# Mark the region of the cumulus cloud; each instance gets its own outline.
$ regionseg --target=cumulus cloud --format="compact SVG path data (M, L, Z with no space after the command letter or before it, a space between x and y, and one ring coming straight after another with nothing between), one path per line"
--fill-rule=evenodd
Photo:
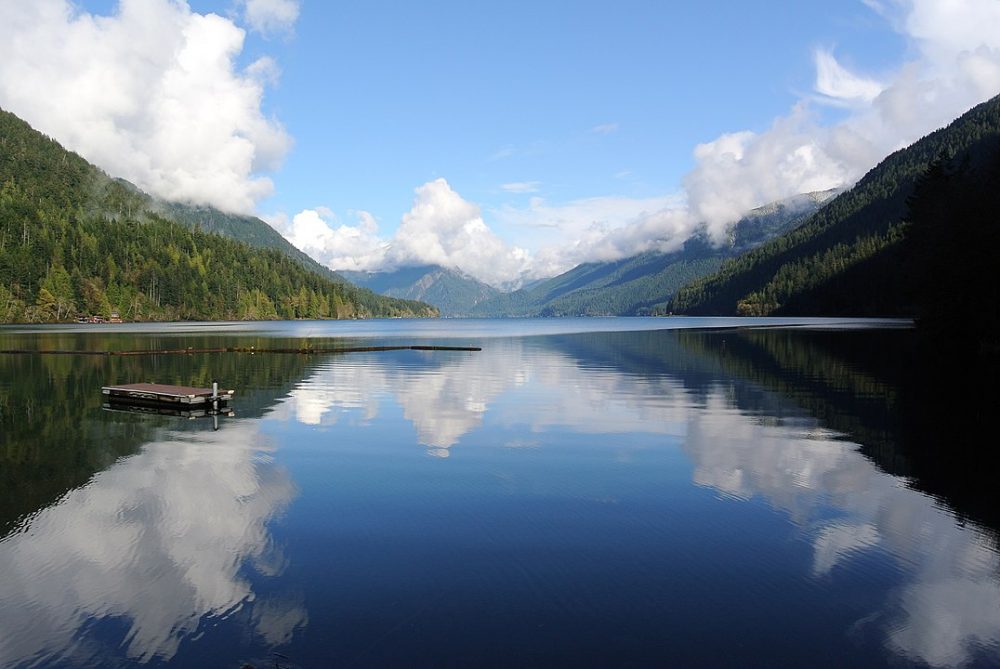
M712 236L718 240L724 239L728 226L755 207L802 193L826 190L840 186L858 176L857 171L830 155L828 135L815 125L807 107L799 104L788 116L777 119L769 130L760 134L747 131L724 135L711 142L699 145L695 149L696 167L683 179L693 220L705 222Z
M367 211L354 212L357 224L341 224L333 213L324 207L300 211L289 223L280 218L268 221L299 249L331 268L358 271L373 269L384 265L388 248L388 242L379 237L377 220Z
M775 120L771 127L760 134L747 131L728 134L694 149L697 165L684 182L693 215L708 223L714 235L721 238L725 226L753 207L796 194L853 183L888 154L911 143L1000 92L1000 34L994 29L1000 20L1000 6L992 0L945 2L938 0L898 0L893 3L869 4L907 38L915 55L885 80L847 70L829 50L817 49L814 55L816 71L814 88L818 96L802 99L788 114ZM819 123L810 108L815 103L846 107L850 111L842 121L828 127Z
M534 253L503 241L484 221L480 208L455 192L444 178L418 186L412 209L402 217L401 224L392 236L381 237L377 221L367 212L355 212L357 223L341 223L333 213L321 208L303 210L290 219L280 214L267 217L268 222L300 249L334 270L389 271L402 267L432 264L459 270L486 283L504 288L515 288L526 280L554 276L582 262L616 259L635 252L648 250L675 251L691 234L695 221L681 206L682 202L676 195L644 199L622 198L589 198L553 206L542 198L533 196L527 209L505 207L491 212L492 217L509 229L515 229L517 237L537 249Z
M484 222L478 206L467 201L454 191L445 179L439 178L415 189L416 196L411 210L404 215L393 237L384 239L379 236L377 221L367 212L358 212L359 221L356 225L338 224L329 216L325 218L316 210L305 210L294 216L290 224L279 218L272 219L272 224L299 248L334 269L357 270L394 269L400 267L431 264L459 270L487 283L499 285L525 275L530 267L530 257L524 249L504 243Z
M114 175L122 176L165 199L215 205L228 211L251 212L256 202L273 191L272 181L260 173L276 169L292 142L281 125L261 112L261 104L266 86L277 78L277 65L265 57L241 69L237 62L246 33L229 18L193 12L183 0L122 0L111 16L91 14L64 0L38 0L28 3L4 3L0 13L0 105ZM246 2L247 21L264 27L277 25L275 17L297 5L286 2Z

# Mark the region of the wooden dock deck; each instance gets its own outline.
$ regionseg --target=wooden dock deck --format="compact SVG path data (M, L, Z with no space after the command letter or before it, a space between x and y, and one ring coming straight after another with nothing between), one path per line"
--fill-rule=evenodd
M186 405L202 405L217 401L221 403L228 402L236 391L219 389L217 395L213 397L213 389L150 383L136 383L102 387L102 393L112 400L120 402L137 402L161 404Z

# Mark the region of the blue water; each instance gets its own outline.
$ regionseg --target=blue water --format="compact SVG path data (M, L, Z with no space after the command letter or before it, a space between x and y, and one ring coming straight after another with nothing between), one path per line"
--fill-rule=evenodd
M976 498L974 483L933 475L942 468L925 442L926 398L908 385L910 332L892 322L810 320L806 328L697 332L705 319L528 319L516 321L387 321L4 329L0 348L177 348L264 341L457 343L480 345L482 352L408 351L316 356L202 354L124 359L76 356L5 356L1 387L3 478L18 493L4 498L0 545L0 666L364 667L409 666L993 666L1000 662L1000 558L989 489ZM194 383L218 372L237 389L234 417L213 421L117 413L100 408L100 384L143 380Z

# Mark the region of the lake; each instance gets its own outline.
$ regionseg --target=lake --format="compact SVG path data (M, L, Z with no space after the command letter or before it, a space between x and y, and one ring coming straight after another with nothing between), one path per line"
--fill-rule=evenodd
M899 322L832 319L669 319L454 320L0 327L0 349L107 351L254 346L258 348L434 344L482 347L476 352L410 350L341 354L202 353L141 356L0 354L0 667L308 667L997 666L1000 662L1000 505L991 466L993 406L962 380L931 378L919 360L912 331ZM102 385L145 381L205 386L215 379L236 391L233 416L193 419L103 409Z

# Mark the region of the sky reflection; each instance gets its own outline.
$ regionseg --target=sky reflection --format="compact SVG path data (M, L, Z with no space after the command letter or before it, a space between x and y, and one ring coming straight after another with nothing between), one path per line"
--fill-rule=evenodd
M269 537L268 524L295 497L295 487L285 471L273 464L272 447L258 436L254 422L226 422L220 431L168 432L136 454L95 475L86 486L70 491L56 505L38 512L21 528L0 543L0 666L15 666L45 657L67 664L83 664L116 655L115 648L122 644L126 656L136 662L171 659L182 640L197 631L206 619L222 616L244 606L252 607L253 631L273 643L285 641L308 620L305 610L294 600L255 601L252 573L262 576L280 576L287 559ZM120 621L125 631L102 635L95 621Z
M858 632L882 636L885 647L909 660L937 667L960 666L987 652L1000 661L1000 565L992 533L972 524L961 523L934 499L907 486L907 481L880 470L856 445L780 397L759 388L733 392L733 379L706 385L662 359L663 366L632 374L608 365L585 365L567 353L513 339L492 342L477 355L433 356L416 363L376 356L332 362L298 385L278 414L310 425L333 424L344 411L361 411L365 421L374 421L392 405L400 406L418 441L431 455L446 456L457 447L474 448L478 437L496 428L527 433L510 444L545 449L547 435L568 431L580 434L623 434L638 432L675 436L693 466L692 482L734 501L761 499L794 522L813 553L810 577L833 588L842 570L862 569L864 556L892 565L900 584L888 590L881 609L864 611L857 618ZM762 394L770 404L786 405L779 419L760 414L759 403ZM758 400L751 406L743 401L748 392Z
M0 666L90 665L124 653L125 663L210 664L206 649L229 661L233 654L285 647L304 667L330 659L331 648L351 652L333 659L406 664L421 649L427 662L450 657L445 639L468 639L470 658L501 629L519 637L527 648L581 638L580 629L649 661L669 643L710 658L713 651L683 638L698 626L744 624L747 608L759 612L763 627L723 630L769 653L767 634L782 634L804 615L820 630L801 642L804 653L828 642L858 658L944 667L1000 662L1000 559L994 530L958 518L948 506L879 467L850 435L835 431L773 387L733 372L757 364L733 340L721 351L671 333L493 339L478 353L404 351L323 358L281 398L262 400L258 417L225 420L220 430L149 428L155 438L32 516L0 542ZM227 625L243 640L237 652L219 640ZM564 624L560 633L538 624Z

